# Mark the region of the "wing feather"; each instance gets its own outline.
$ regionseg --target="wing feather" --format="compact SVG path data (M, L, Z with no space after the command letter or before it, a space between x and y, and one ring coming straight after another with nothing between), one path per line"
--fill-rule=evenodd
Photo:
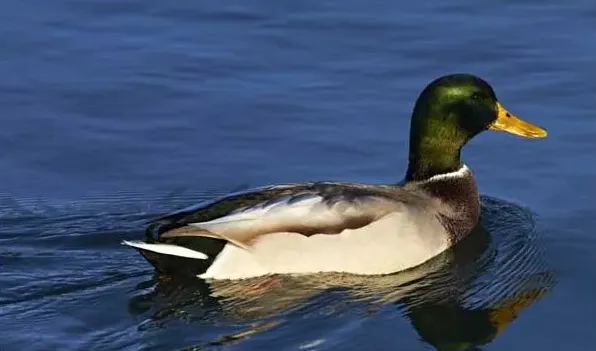
M162 237L198 236L213 237L223 239L243 248L247 248L261 236L273 233L296 233L308 236L319 234L337 234L346 229L355 229L367 225L390 212L399 210L404 207L402 202L383 196L367 194L359 196L347 197L343 194L335 194L335 196L325 196L324 194L298 193L291 196L283 196L265 201L233 211L223 216L208 221L188 223L183 227L163 233Z

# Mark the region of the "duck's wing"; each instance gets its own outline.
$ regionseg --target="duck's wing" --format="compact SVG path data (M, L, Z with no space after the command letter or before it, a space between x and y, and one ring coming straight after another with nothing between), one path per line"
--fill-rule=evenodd
M156 223L167 223L160 231L160 241L167 241L172 238L193 237L208 237L222 239L245 249L261 236L273 233L296 233L308 236L319 234L337 234L346 229L356 229L367 225L391 212L404 210L404 206L415 206L421 203L421 199L397 186L366 186L351 184L323 183L288 185L265 188L256 191L225 197L195 209L191 209L160 218Z

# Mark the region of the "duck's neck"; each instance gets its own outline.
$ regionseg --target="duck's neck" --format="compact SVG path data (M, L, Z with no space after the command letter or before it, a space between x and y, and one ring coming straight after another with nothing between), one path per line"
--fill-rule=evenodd
M438 175L455 172L463 166L460 157L461 149L472 136L456 122L460 119L451 111L445 110L432 104L425 103L423 98L418 100L413 111L410 128L409 151L409 163L405 178L406 181L423 181Z
M405 178L406 181L423 181L439 175L450 174L462 169L463 164L460 158L461 149L462 145L455 143L451 139L433 138L417 135L411 135L410 142L409 163Z

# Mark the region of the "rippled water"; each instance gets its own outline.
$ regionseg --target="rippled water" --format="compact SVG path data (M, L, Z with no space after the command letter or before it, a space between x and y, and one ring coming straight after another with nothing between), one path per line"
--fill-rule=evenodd
M10 329L20 331L8 338L14 348L36 339L35 348L96 348L201 349L223 345L232 346L246 340L248 349L267 347L279 349L314 349L339 347L356 336L357 348L374 347L365 338L367 324L379 319L390 329L408 321L422 340L443 350L460 350L461 346L480 345L489 342L521 312L553 288L556 278L537 240L534 215L526 208L494 198L483 198L483 224L460 245L424 265L403 273L382 277L360 277L338 274L327 274L302 277L257 278L240 282L214 282L209 284L201 280L175 280L150 275L146 264L126 250L118 249L104 238L131 238L140 235L138 228L150 214L134 207L142 198L129 195L136 203L123 196L85 201L66 208L31 207L28 216L15 216L11 227L18 235L3 235L3 257L3 261L15 269L1 276L3 289L1 305L4 312L11 317ZM101 202L100 208L111 208L113 213L101 213L90 204ZM389 333L387 342L399 344L406 341ZM254 336L266 332L273 334L260 338Z
M393 1L201 2L23 0L5 0L0 5L0 106L3 115L0 137L0 350L428 350L518 350L591 350L596 341L592 324L596 238L591 234L596 223L594 143L596 74L594 67L596 8L590 1L520 1L482 4L466 0L438 4ZM264 184L311 180L340 180L378 183L399 181L404 173L410 109L419 91L434 77L453 71L473 72L489 80L507 109L550 130L547 140L525 140L497 133L480 135L464 151L464 158L476 176L484 197L482 226L462 244L418 269L382 278L357 278L344 275L259 279L234 284L176 281L154 276L150 266L134 251L120 246L122 239L139 239L146 219L222 194Z

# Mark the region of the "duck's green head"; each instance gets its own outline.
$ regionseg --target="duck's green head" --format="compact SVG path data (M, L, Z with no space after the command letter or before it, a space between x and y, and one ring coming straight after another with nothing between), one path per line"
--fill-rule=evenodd
M461 149L468 141L481 132L487 130L504 131L527 138L541 138L546 136L547 132L543 128L522 120L505 109L499 102L491 86L485 81L478 77L468 74L454 74L441 77L430 83L421 93L416 102L411 120L409 165L406 180L423 180L435 175L455 171L461 167L460 155Z

